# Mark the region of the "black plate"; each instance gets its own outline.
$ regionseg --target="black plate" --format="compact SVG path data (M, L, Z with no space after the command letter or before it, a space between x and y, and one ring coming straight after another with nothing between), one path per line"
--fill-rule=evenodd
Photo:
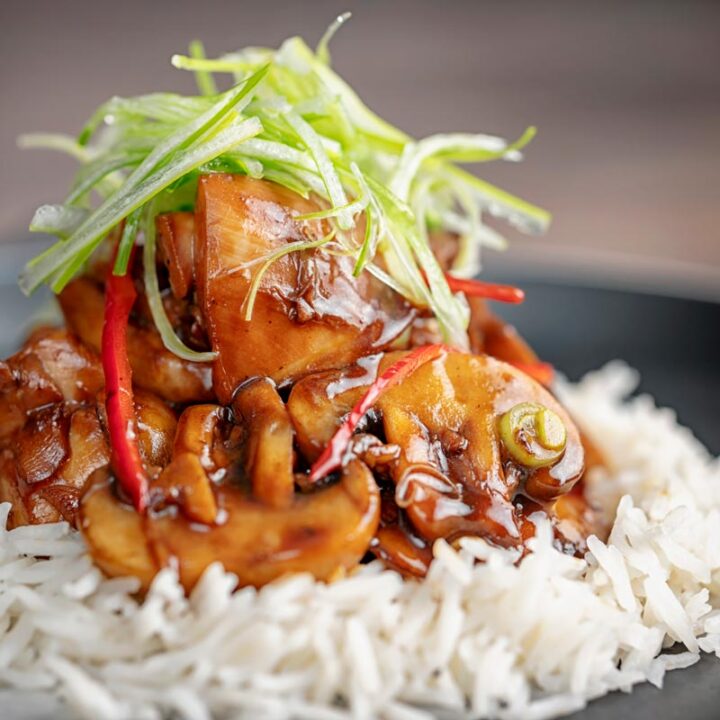
M500 313L514 324L541 356L574 380L611 360L622 359L641 372L642 381L638 391L652 394L659 405L675 408L681 423L691 428L696 436L717 456L720 452L720 305L695 301L626 292L534 283L522 283L528 299L521 306L497 308ZM694 667L667 673L662 692L647 684L636 686L631 694L615 693L595 701L585 710L571 716L572 720L715 720L720 719L720 661L714 656L706 656Z
M614 359L621 359L640 371L642 379L640 391L652 394L659 405L676 409L681 423L691 428L697 437L716 455L720 454L720 304L620 291L595 289L537 283L521 283L526 292L526 302L517 306L495 306L498 312L512 322L540 355L574 380Z

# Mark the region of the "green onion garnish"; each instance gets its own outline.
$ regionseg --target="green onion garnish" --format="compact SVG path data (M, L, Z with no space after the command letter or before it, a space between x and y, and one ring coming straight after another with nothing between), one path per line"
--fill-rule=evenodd
M521 159L520 151L535 135L532 127L514 144L488 135L442 134L416 141L369 110L352 89L330 66L329 39L348 18L348 13L335 20L314 52L299 38L290 38L279 49L249 48L214 59L206 57L201 42L191 43L189 56L174 55L172 64L195 73L200 94L187 96L161 92L133 98L113 98L96 110L76 139L56 134L21 137L22 146L51 148L71 154L82 164L65 203L39 208L30 229L55 235L59 241L27 265L20 278L20 288L29 293L45 282L58 292L79 272L110 230L125 222L114 272L125 273L132 243L148 233L150 209L174 210L191 202L198 175L210 172L243 173L278 183L305 197L319 196L328 206L301 219L325 219L333 230L329 237L301 246L288 245L287 252L309 250L330 242L355 258L355 275L368 271L418 306L429 308L437 318L447 342L466 347L467 307L450 289L428 243L429 228L449 230L460 235L460 249L452 273L469 276L478 271L480 247L504 247L504 239L484 222L486 215L504 218L525 232L543 232L550 220L548 213L462 170L455 163ZM185 358L199 358L172 333L162 309L154 269L147 271L146 278L154 319L168 348ZM230 75L233 88L218 94L215 75ZM256 292L264 271L276 257L270 258L255 276L252 289ZM238 317L250 318L253 302L249 296ZM353 231L362 218L365 233Z

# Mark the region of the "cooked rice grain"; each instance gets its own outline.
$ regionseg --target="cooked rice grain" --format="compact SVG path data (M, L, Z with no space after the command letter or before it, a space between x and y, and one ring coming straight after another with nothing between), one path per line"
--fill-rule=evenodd
M647 396L625 401L638 382L635 372L616 362L575 385L560 384L560 397L614 464L610 471L594 471L591 494L615 522L607 545L592 537L585 561L554 550L550 526L539 526L533 553L516 566L517 555L472 538L462 542L459 551L439 540L430 572L425 582L406 582L376 562L329 586L306 576L289 577L257 591L248 587L234 593L235 579L217 566L210 567L190 598L186 598L171 569L160 573L142 604L132 596L138 585L133 579L105 580L84 555L82 541L63 524L4 530L9 507L0 505L0 687L55 688L80 717L96 720L150 720L172 715L188 720L207 720L211 717L424 720L434 717L429 710L487 718L550 718L576 711L594 697L647 680L661 687L665 671L696 663L700 651L720 653L720 466L668 410L658 410ZM663 650L678 642L686 651L663 655Z

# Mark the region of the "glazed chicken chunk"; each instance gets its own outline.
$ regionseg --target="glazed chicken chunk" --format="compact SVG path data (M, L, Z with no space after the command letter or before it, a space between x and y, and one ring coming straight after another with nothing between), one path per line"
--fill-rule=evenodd
M117 317L107 312L117 300L107 259L71 282L58 297L69 330L37 330L18 353L0 365L0 499L13 503L12 525L67 520L81 530L94 561L109 575L135 575L146 589L161 568L172 563L189 591L209 565L219 560L245 584L259 586L290 572L309 572L322 581L337 578L373 556L406 575L423 576L431 563L433 542L473 536L524 552L540 512L552 520L558 544L567 552L583 552L586 535L597 529L595 516L583 493L586 441L556 397L525 370L538 363L534 351L479 298L470 298L469 352L443 345L436 320L368 273L354 276L354 261L333 238L329 223L316 214L326 206L274 184L237 175L213 174L199 178L195 208L156 216L157 254L151 272L158 273L160 301L173 331L190 351L179 355L169 350L156 326L142 257L136 253L122 282L128 303L119 347ZM423 347L433 349L432 360L414 367L396 385L384 381ZM333 466L319 474L317 468L340 437L343 443ZM145 492L141 508L127 486L127 467ZM192 350L215 353L213 362L195 362ZM121 347L128 369L124 387L120 377ZM120 392L133 401L126 411L116 402ZM358 403L370 395L374 398L360 413ZM104 342L110 327L117 342Z

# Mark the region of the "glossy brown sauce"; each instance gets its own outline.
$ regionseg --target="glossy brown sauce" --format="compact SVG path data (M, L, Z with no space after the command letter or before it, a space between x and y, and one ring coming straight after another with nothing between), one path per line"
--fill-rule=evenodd
M397 386L382 394L353 435L341 469L311 488L307 472L369 386L412 345L439 341L437 324L367 273L353 278L353 258L321 248L285 255L270 267L260 283L252 321L244 321L243 306L255 273L269 252L328 234L324 221L297 221L296 216L322 207L274 184L228 174L201 177L195 211L158 217L158 269L166 312L179 336L190 346L219 352L213 365L182 360L165 349L150 319L138 262L132 268L139 294L128 331L128 352L134 375L139 450L151 481L151 510L144 518L134 512L110 475L99 350L104 302L102 286L92 273L70 284L59 297L70 331L44 331L32 336L21 351L0 366L0 499L14 502L14 524L67 519L80 524L96 563L110 575L137 575L146 587L160 567L175 563L186 588L191 588L208 565L219 560L245 584L261 585L287 572L304 571L329 580L355 567L369 553L405 575L423 577L432 561L432 542L478 535L499 546L525 549L540 517L550 518L559 547L568 552L583 552L586 536L597 528L597 520L585 498L582 483L586 442L556 398L525 374L505 362L535 362L535 354L515 332L493 315L484 302L471 298L470 338L474 355L453 352L419 368ZM539 403L556 412L567 429L567 443L561 458L548 468L524 468L506 451L498 430L499 417L523 401Z

